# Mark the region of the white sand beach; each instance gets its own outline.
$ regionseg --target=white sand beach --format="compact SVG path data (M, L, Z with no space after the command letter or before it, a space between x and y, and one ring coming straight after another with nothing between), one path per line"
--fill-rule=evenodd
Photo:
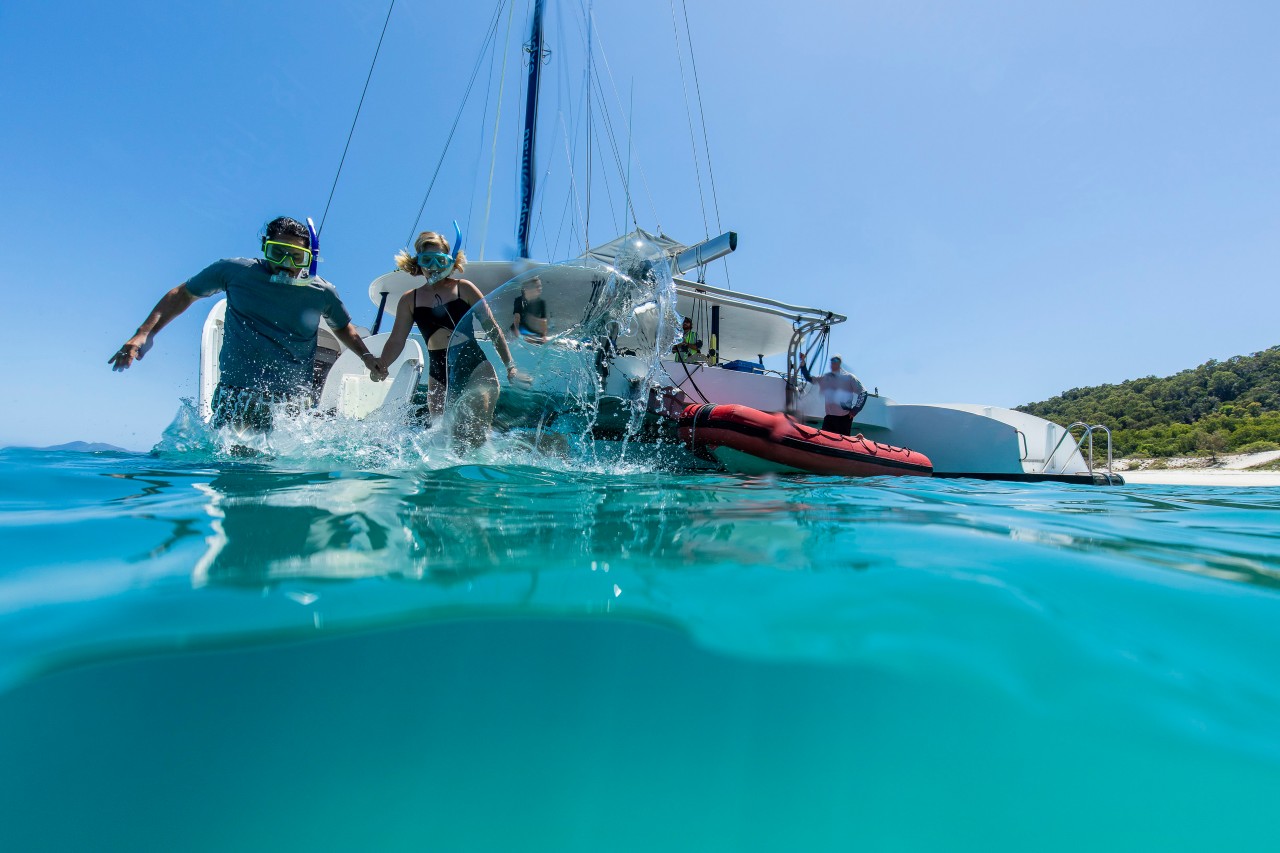
M1122 475L1127 483L1136 484L1280 487L1280 470L1257 470L1257 466L1263 466L1280 459L1280 451L1267 451L1262 453L1222 455L1215 461L1202 457L1178 457L1156 460L1116 460L1114 469Z

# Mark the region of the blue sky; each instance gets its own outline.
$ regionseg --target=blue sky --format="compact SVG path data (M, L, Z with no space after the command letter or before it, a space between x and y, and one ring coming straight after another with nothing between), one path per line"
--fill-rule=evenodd
M690 0L688 9L721 223L741 236L729 269L732 287L848 314L834 341L864 382L901 401L1021 404L1074 387L1170 372L1280 343L1276 272L1280 265L1280 60L1280 7L1270 3L1046 3L814 2L788 5ZM385 3L76 3L11 0L0 6L0 283L7 301L9 368L1 378L0 445L95 440L148 449L196 384L198 332L209 303L200 303L162 333L147 360L123 376L104 363L164 292L216 258L255 254L257 229L274 214L321 216L386 12ZM364 325L375 313L364 293L408 236L496 5L398 1L325 228L322 269ZM631 112L632 192L641 225L692 242L705 233L669 2L595 3L598 56L620 147ZM550 61L544 86L539 170L548 188L537 246L566 257L571 247L560 224L568 172L564 131L580 127L584 3L548 0ZM421 225L443 231L454 217L470 223L468 247L479 254L501 57L484 66ZM514 249L515 158L522 69L512 57L507 70L485 254L502 258ZM594 168L591 238L604 241L620 229L620 184L608 149ZM691 64L684 54L710 232L717 232ZM524 40L526 5L516 8L509 45Z

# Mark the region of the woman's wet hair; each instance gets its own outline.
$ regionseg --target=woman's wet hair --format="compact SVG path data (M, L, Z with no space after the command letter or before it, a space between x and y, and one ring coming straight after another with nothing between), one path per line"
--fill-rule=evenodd
M448 253L450 249L447 239L439 233L427 231L420 233L415 241L412 252L407 248L398 252L395 258L396 267L400 270L416 276L426 275L417 262L417 254L429 247L442 252ZM460 274L464 271L466 260L465 252L459 251L456 259L456 263L450 277Z
M270 221L265 227L265 240L279 241L283 238L301 239L304 246L310 248L310 235L306 225L290 217L282 216Z

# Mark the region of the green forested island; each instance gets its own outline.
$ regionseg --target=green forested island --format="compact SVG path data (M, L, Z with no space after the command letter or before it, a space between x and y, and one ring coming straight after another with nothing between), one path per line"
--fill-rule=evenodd
M1280 449L1280 345L1249 355L1233 357L1221 362L1214 360L1165 378L1149 377L1125 381L1119 384L1073 389L1046 401L1019 406L1019 410L1065 425L1080 421L1108 426L1112 430L1116 456L1127 457L1147 455L1154 457Z

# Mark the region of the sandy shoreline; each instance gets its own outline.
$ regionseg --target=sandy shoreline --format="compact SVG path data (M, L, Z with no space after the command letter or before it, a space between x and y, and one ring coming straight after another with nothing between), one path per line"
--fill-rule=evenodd
M1280 459L1280 451L1267 451L1262 453L1223 455L1214 463L1202 457L1179 457L1157 460L1164 467L1158 468L1150 467L1154 460L1116 460L1114 470L1130 484L1191 485L1280 487L1280 470L1250 470L1253 466L1263 465Z
M1175 469L1132 471L1117 472L1125 479L1126 484L1190 485L1205 486L1256 487L1280 487L1280 472L1275 471L1259 472L1196 468L1198 469Z

